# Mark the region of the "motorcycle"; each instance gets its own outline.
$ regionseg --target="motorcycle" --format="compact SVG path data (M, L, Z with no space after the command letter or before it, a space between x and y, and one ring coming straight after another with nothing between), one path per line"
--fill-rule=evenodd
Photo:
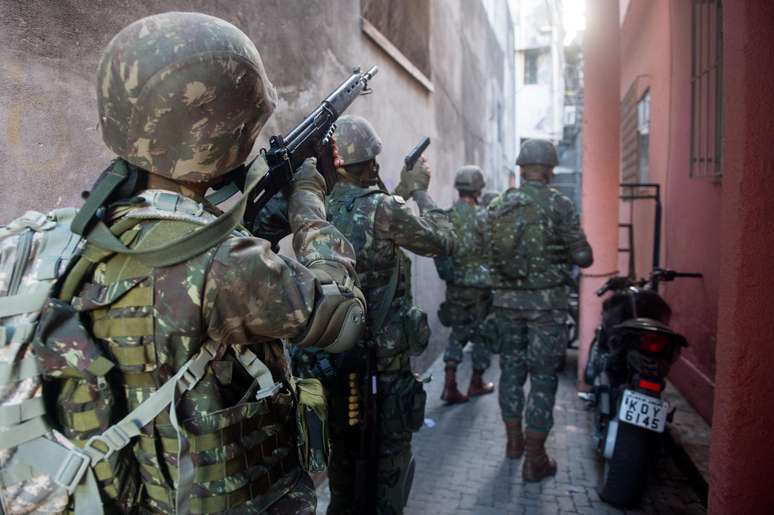
M589 351L589 357L584 373L585 382L593 386L589 392L579 394L595 412L594 446L604 459L604 473L598 490L601 500L620 507L629 507L639 502L646 485L648 474L658 453L667 422L671 422L674 412L667 401L661 398L669 371L687 342L684 337L669 327L672 310L658 292L659 283L686 277L701 277L701 274L676 272L672 270L654 269L647 279L634 280L624 277L611 277L596 293L600 298L610 291L611 295L603 303L602 320Z

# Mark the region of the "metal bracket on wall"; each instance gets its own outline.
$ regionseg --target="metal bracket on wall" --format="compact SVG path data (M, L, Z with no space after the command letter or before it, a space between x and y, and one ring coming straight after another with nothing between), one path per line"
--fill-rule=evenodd
M661 231L662 205L660 197L661 185L656 183L619 183L622 193L619 198L626 201L643 200L655 200L654 229L654 239L653 246L652 269L660 268ZM630 227L630 241L633 241L633 227ZM633 252L630 253L630 266L633 259ZM633 244L630 244L630 248L633 249Z

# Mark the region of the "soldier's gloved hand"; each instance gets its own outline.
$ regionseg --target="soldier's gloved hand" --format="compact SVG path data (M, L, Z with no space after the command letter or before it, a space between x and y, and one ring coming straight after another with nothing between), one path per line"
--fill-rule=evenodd
M426 162L426 160L423 155L411 169L402 168L400 181L394 192L406 199L411 198L416 191L427 191L429 187L431 172L429 167Z
M291 199L294 193L301 191L305 191L313 193L323 199L326 192L326 184L324 178L318 171L316 165L316 158L311 157L306 159L296 171L293 180L291 194Z

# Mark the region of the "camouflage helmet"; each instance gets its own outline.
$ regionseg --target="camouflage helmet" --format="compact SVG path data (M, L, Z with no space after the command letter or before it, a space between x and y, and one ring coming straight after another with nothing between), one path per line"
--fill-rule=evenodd
M550 141L543 139L528 139L522 145L517 159L516 164L520 166L531 165L539 165L551 167L556 167L559 163L555 146Z
M344 166L365 162L375 158L382 150L382 141L371 124L364 118L354 115L344 115L337 120L335 134L337 147Z
M468 192L472 193L479 192L485 187L485 180L482 171L478 166L472 165L466 165L459 168L455 175L454 187L461 192Z
M142 169L181 182L204 182L234 169L246 160L260 130L273 111L276 103L276 92L267 77L258 50L246 35L228 22L215 17L197 13L169 12L140 19L120 31L104 50L98 69L98 106L102 139L113 152Z

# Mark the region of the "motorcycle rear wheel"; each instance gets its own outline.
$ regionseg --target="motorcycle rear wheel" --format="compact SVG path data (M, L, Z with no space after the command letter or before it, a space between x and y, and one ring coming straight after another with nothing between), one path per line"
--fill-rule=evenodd
M647 482L649 469L658 450L659 434L625 423L619 423L613 455L611 459L605 461L604 474L598 492L601 499L610 504L621 508L631 507L639 503Z

